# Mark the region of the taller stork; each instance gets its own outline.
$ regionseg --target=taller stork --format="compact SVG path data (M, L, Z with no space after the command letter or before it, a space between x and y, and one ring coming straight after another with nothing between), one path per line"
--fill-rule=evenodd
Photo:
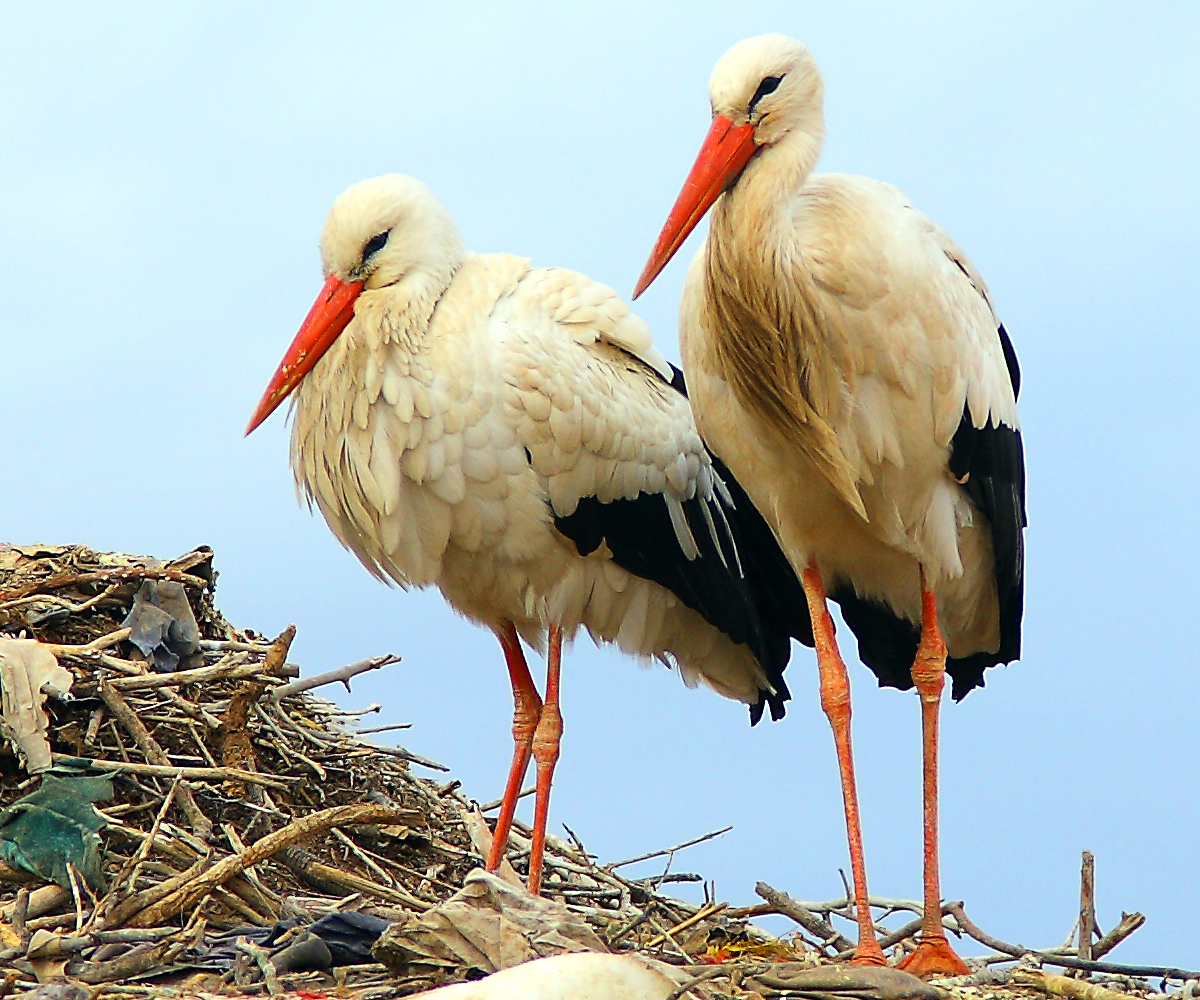
M824 709L832 724L839 758L860 928L857 962L883 963L870 919L851 746L849 682L826 607L826 595L836 599L858 640L860 656L884 685L919 690L923 725L925 900L922 940L904 966L919 975L966 973L942 930L938 858L938 719L945 672L951 673L956 700L983 683L984 668L1019 657L1023 595L1024 468L1016 401L1019 385L1017 359L982 277L954 241L894 187L864 177L813 174L824 136L823 83L812 55L798 41L776 34L741 41L717 62L710 79L712 126L638 283L635 298L651 283L706 212L713 207L711 229L688 272L681 310L681 348L699 430L712 452L725 461L769 522L802 582L814 626Z

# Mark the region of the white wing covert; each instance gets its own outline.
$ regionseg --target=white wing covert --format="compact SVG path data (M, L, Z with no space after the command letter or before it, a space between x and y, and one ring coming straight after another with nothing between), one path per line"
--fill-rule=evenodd
M720 535L709 507L714 497L714 475L710 459L695 428L687 399L669 384L673 370L651 343L648 329L609 288L563 268L530 271L511 299L499 304L492 320L505 343L503 377L509 391L505 404L534 471L545 480L555 518L574 515L581 501L592 496L603 505L618 500L634 501L643 494L663 498L679 546L690 560L698 557L701 549L681 505L697 497L702 501L705 526L723 559L726 554L729 534Z

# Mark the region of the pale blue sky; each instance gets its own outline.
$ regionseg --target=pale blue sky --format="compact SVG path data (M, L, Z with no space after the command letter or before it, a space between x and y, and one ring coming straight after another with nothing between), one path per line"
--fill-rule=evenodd
M1200 8L1188 4L693 3L681 4L330 4L0 5L0 324L4 347L0 464L6 471L0 535L10 542L69 542L169 556L202 542L217 549L220 606L233 621L271 633L297 622L295 657L313 672L389 650L405 662L358 684L351 703L386 702L382 721L412 721L405 745L447 763L479 799L499 795L509 755L510 699L496 641L453 616L436 594L406 594L377 585L293 497L282 416L243 441L248 415L321 283L315 243L328 206L347 184L396 169L424 179L455 215L471 249L511 251L583 271L628 293L705 132L710 65L735 40L774 29L803 39L826 74L828 139L822 168L868 174L898 184L958 239L986 275L1022 361L1030 507L1026 658L944 713L943 889L997 937L1045 946L1060 943L1074 917L1080 849L1096 851L1100 924L1141 909L1149 922L1113 959L1198 964L1192 910L1200 892L1197 644L1195 384L1200 368L1195 326ZM748 729L744 708L579 642L564 664L566 734L552 811L605 858L641 853L732 822L736 831L679 859L678 866L716 878L721 895L746 904L759 878L807 899L837 896L846 855L832 739L817 703L813 655L797 649L788 677L795 696L785 722ZM854 665L855 734L871 888L880 895L920 896L919 716L914 697L874 689L869 673ZM667 354L676 358L675 314L684 266L675 262L638 305Z

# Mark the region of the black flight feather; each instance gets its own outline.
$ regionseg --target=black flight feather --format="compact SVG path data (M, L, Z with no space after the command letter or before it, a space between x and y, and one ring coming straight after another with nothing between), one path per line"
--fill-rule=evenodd
M953 679L952 697L959 701L975 687L983 687L986 668L1020 658L1024 573L1023 530L1027 523L1025 503L1025 473L1021 431L991 420L982 428L975 428L969 408L965 404L960 424L952 440L949 467L978 512L988 520L992 533L999 607L1000 642L997 650L947 660L947 671ZM849 584L843 584L829 595L841 606L842 616L859 641L859 658L876 674L880 685L906 690L912 688L911 667L920 638L920 628L878 601L860 597ZM1005 328L1001 324L997 330L1015 397L1020 391L1020 371L1015 352Z
M714 455L714 467L729 490L735 506L729 507L716 492L709 502L712 521L717 527L721 551L712 535L698 497L682 503L683 512L701 554L689 561L680 549L664 498L659 494L642 493L636 498L602 503L595 496L583 497L572 515L554 518L556 529L575 543L578 552L585 557L606 543L616 564L637 576L659 583L736 643L749 645L774 690L760 690L758 701L750 707L751 723L757 723L768 705L773 719L782 718L790 695L782 675L790 657L790 638L794 636L811 647L813 640L802 589L770 529L726 467ZM682 371L674 367L671 386L687 397ZM739 558L746 575L738 574Z

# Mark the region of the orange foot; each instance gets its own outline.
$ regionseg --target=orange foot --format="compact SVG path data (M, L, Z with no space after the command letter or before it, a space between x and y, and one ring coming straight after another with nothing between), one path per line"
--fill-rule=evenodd
M971 974L971 970L955 953L944 935L930 936L923 935L916 950L899 963L897 967L921 979L942 978Z
M850 964L862 966L887 967L887 962L879 945L876 940L872 940L867 944L860 943L856 949L854 954L850 960Z

